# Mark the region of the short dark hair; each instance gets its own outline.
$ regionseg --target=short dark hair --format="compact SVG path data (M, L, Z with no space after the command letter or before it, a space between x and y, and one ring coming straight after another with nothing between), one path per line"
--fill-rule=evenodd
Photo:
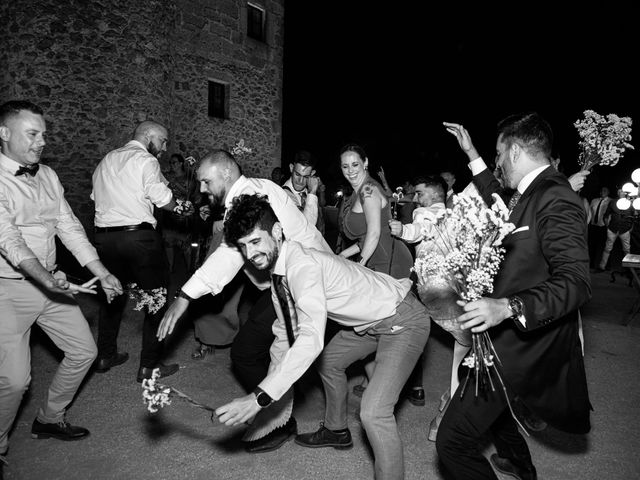
M298 150L294 155L293 164L299 164L305 167L310 167L315 168L315 160L313 156L309 151L305 150Z
M224 223L224 234L226 242L231 245L238 246L238 240L250 234L257 228L264 230L270 233L274 225L278 220L270 205L267 196L261 195L255 195L243 194L234 198L231 206L227 213L226 219Z
M439 175L428 175L424 176L422 175L414 178L411 183L414 187L420 184L423 184L427 187L434 188L440 195L444 199L448 190L448 186L445 180Z
M505 118L499 122L497 128L498 132L498 136L502 136L502 141L509 146L515 142L522 146L529 155L536 157L543 157L550 160L553 144L553 133L550 124L536 112L528 112L511 115Z
M7 119L14 116L19 114L21 110L26 110L38 115L43 115L43 110L36 104L26 100L12 100L6 102L0 106L0 125L4 125Z

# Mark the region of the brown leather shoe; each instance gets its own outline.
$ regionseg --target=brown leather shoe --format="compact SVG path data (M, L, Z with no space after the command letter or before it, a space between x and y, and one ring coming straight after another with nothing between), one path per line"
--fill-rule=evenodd
M112 357L104 358L99 358L96 362L95 372L100 373L104 373L114 367L122 364L126 362L129 358L129 354L125 352L126 353L115 353Z
M43 423L37 420L37 417L32 424L32 438L41 439L55 438L60 440L69 441L73 441L82 439L88 436L90 432L85 428L71 425L64 420L54 423Z
M152 375L154 369L157 368L160 370L160 379L175 374L179 369L179 364L174 364L164 365L162 364L157 367L153 368L141 367L139 368L137 376L137 382L140 383L145 379L151 379Z
M496 470L504 474L509 475L519 480L537 480L537 473L535 468L532 463L525 467L518 466L509 459L501 457L496 454L492 454L490 457L490 462Z

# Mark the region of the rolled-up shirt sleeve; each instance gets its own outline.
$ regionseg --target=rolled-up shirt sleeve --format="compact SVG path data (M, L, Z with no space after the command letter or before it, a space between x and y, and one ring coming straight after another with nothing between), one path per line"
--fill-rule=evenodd
M144 162L142 170L143 188L145 196L155 205L160 208L168 204L173 197L172 192L167 185L166 181L162 175L158 161L151 158Z
M224 287L235 277L244 264L244 259L241 253L235 248L230 246L223 241L219 246L206 260L203 264L181 288L189 297L198 298L208 293L215 295L221 292Z

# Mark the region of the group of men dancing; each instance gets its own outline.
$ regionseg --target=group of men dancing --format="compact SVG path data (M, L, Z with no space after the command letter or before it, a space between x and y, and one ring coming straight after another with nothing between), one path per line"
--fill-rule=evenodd
M248 423L247 451L272 451L291 438L304 447L351 448L353 442L347 421L347 366L374 353L376 366L362 397L360 418L373 452L375 479L404 479L403 447L393 411L401 392L429 337L431 322L408 279L398 280L334 254L305 208L288 192L268 179L245 178L230 152L215 149L200 161L196 177L212 204L224 206L224 240L180 289L176 300L154 312L146 312L137 382L149 377L157 367L162 377L175 373L179 366L162 364L163 342L186 312L191 301L207 294L216 295L242 270L266 295L261 311L242 325L248 357L268 360L235 368L247 393L216 409L219 421L230 426ZM42 109L27 101L10 101L0 107L0 307L5 314L0 326L0 467L7 455L9 431L30 378L29 331L35 321L65 354L31 429L34 437L73 440L88 436L89 431L66 422L65 411L94 360L97 373L104 373L128 360L128 354L117 349L117 334L125 302L122 284L135 283L140 289L167 294L168 267L153 213L154 206L188 216L194 208L173 197L160 172L158 157L166 149L168 133L163 125L148 120L137 125L131 142L105 155L93 174L93 198L96 207L94 248L65 200L62 187L53 169L39 163L46 129ZM458 322L473 333L488 331L501 361L500 368L509 394L551 425L570 432L587 433L590 428L590 407L578 327L578 308L591 297L584 208L565 177L550 166L552 134L549 124L535 112L510 116L498 125L496 166L501 178L495 178L475 149L467 130L455 123L443 124L467 155L476 187L488 203L492 193L515 189L510 220L517 227L504 241L506 252L491 295L466 304ZM502 393L488 391L479 396L453 394L438 431L436 449L445 470L455 479L496 479L495 469L522 479L537 479L530 453ZM100 311L97 347L84 317L71 295L79 291L93 292L93 281L80 285L68 281L56 269L54 238L56 234L77 260L98 278L106 299ZM324 416L317 431L299 434L292 410L294 384L313 364L318 369L326 399ZM497 451L488 460L481 452L482 439L490 431ZM342 326L325 345L327 318ZM311 181L312 189L303 198L312 205L317 182ZM303 167L297 177L314 176Z

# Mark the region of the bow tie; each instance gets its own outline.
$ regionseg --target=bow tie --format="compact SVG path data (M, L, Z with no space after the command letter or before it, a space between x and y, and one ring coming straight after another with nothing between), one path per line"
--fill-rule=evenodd
M37 163L30 166L23 166L19 167L19 168L15 174L15 176L19 176L21 175L28 174L32 176L35 176L39 168L39 163L38 165Z

